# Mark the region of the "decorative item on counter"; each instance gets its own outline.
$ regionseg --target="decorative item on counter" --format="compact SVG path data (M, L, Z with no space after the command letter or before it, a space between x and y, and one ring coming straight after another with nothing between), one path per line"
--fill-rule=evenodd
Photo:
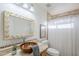
M33 42L27 42L20 45L20 47L22 52L24 53L28 53L28 54L32 53L33 49L32 51L32 46L37 45L37 43Z
M15 55L17 52L17 46L15 45L13 45L12 51L12 55Z
M33 55L36 56L40 56L39 47L38 45L34 45L33 47L32 45Z

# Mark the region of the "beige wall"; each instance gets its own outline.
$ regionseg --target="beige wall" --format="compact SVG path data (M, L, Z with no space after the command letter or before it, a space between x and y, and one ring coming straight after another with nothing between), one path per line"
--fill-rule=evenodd
M48 12L49 10L50 14L55 15L61 13L65 13L63 12L70 11L76 9L78 9L79 7L79 3L51 3L51 5L52 6L48 7Z
M46 4L38 3L39 4L34 4L34 7L36 11L35 10L35 14L37 21L37 28L36 26L37 33L36 33L39 40L40 38L40 24L48 25L47 24L47 9Z

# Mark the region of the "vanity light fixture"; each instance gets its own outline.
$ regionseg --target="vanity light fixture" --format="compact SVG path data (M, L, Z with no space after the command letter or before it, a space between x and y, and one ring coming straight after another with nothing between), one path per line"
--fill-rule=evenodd
M28 9L28 10L33 12L34 10L33 6L30 4L23 4L22 7L26 9Z
M31 11L32 11L33 13L34 9L31 5L30 10Z
M26 4L23 4L23 7L28 9L30 7Z
M25 3L17 3L19 4L15 4L20 7L33 13L34 11L34 9L33 4Z

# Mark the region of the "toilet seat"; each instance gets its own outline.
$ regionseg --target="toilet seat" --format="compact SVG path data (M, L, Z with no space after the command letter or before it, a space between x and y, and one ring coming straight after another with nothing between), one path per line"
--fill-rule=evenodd
M53 56L59 56L59 51L57 51L57 50L52 48L48 48L47 51L48 55Z

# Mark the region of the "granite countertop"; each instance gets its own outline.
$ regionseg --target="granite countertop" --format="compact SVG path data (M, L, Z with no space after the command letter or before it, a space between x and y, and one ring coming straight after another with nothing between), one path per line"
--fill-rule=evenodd
M4 56L33 56L33 53L29 54L22 53L20 49L16 51L18 52L14 55L12 55L12 53L7 54Z
M14 56L33 56L33 53L30 54L22 53L20 49L19 48ZM47 46L41 46L40 48L39 46L40 52L40 53L44 51L45 49L46 51ZM10 54L6 54L5 56L13 56L12 53L8 53Z

